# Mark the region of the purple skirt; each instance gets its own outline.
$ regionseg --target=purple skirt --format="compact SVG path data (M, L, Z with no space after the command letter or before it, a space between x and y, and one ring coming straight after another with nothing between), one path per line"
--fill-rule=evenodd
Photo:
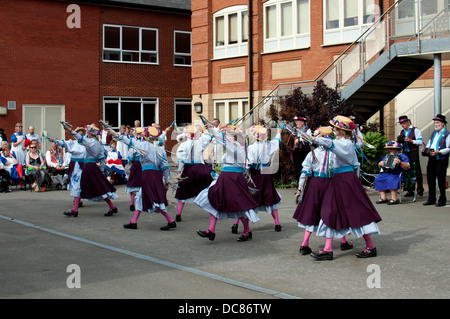
M211 183L213 179L211 175L211 168L204 164L195 164L191 165L185 165L182 173L181 177L187 177L186 179L179 182L175 197L178 200L184 200L195 197L204 189L208 187Z
M227 213L244 212L258 207L259 205L252 196L249 191L248 186L250 186L247 182L243 174L238 172L221 172L215 184L208 189L208 198L210 203L217 211Z
M163 177L163 172L158 170L142 170L142 210L145 211L152 210L154 207L153 203L159 204L163 204L168 207L168 202L166 194L166 190L164 186Z
M83 172L81 175L81 179L80 183L81 189L81 197L84 198L89 199L101 196L108 193L114 193L116 190L113 185L109 182L99 168L96 163L84 163L83 168Z
M324 197L321 212L321 217L325 225L333 229L341 229L362 227L373 222L378 222L382 220L375 208L358 178L355 172L336 173L333 177L330 185Z
M127 187L141 187L142 185L142 166L140 161L133 161L130 169L130 173L126 184Z
M327 191L331 184L331 178L312 177L308 182L307 188L303 196L303 201L299 203L294 213L293 218L297 220L300 223L306 226L318 226L321 218L321 211L324 198Z
M280 203L281 199L276 189L273 181L272 174L261 174L261 170L251 168L250 172L252 179L256 186L258 190L253 196L256 202L261 206L272 206L276 204Z

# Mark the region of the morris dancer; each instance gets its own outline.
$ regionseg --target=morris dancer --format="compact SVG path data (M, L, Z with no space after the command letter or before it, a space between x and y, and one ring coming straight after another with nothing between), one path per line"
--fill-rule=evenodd
M86 148L82 145L76 140L72 139L66 141L62 140L53 139L54 142L61 147L64 147L70 155L70 159L68 177L68 184L67 189L70 190L70 195L75 198L73 199L74 206L67 212L62 213L67 216L78 217L78 208L80 207L81 197L81 188L80 184L84 159L86 156ZM75 129L75 133L79 133L84 136L86 132L85 128L79 127Z
M105 159L105 152L97 137L100 133L100 130L93 124L85 126L86 135L82 135L76 132L71 130L69 126L64 122L63 126L68 132L78 140L78 142L85 146L86 150L83 167L83 174L81 174L80 186L81 188L81 197L96 202L105 201L109 207L109 211L103 215L111 216L119 211L117 209L111 200L117 198L116 189L108 181L97 165L97 163ZM69 212L66 216L74 216L76 215Z
M212 182L210 186L199 193L194 202L209 213L210 225L206 231L198 230L197 233L199 236L209 238L211 241L215 239L215 228L217 221L230 218L240 219L244 225L244 232L238 239L239 242L246 241L253 237L249 225L249 221L257 222L259 219L255 210L259 205L252 196L249 189L249 185L244 174L246 171L246 147L240 143L245 144L245 140L244 131L238 127L225 124L220 125L221 131L216 128L208 128L209 133L214 136L217 142L221 143L226 151L222 158L222 171L217 179ZM238 141L234 141L236 137Z
M321 146L313 149L307 156L305 160L302 164L303 169L300 176L298 190L296 194L296 198L299 202L293 216L298 222L298 226L305 229L303 241L300 247L299 252L303 255L310 254L312 251L309 246L309 240L312 233L317 231L319 225L321 208L324 196L328 188L330 187L333 170L332 164L334 159L334 154L326 150ZM332 129L329 127L321 127L313 134L317 137L321 137L332 140ZM343 235L340 246L341 250L345 250L353 248L352 243L347 241Z
M140 160L141 154L136 150L131 147L128 151L128 159L131 164L129 175L127 180L125 192L130 195L130 211L135 211L135 198L136 194L142 186L142 166ZM144 139L144 131L145 131L143 127L137 127L135 130L135 139L141 141Z
M179 163L178 168L178 175L180 178L175 196L178 201L176 217L177 222L181 221L181 214L186 202L194 202L195 198L201 191L209 186L213 179L211 175L211 168L204 164L203 157L203 152L208 145L211 139L209 135L203 134L199 128L192 125L185 127L185 135L187 140L180 144L177 150L176 154Z
M254 125L248 130L255 140L253 144L248 147L248 166L250 167L249 172L257 190L253 197L259 204L258 211L265 211L272 215L275 225L275 231L279 232L283 228L280 224L278 211L281 200L281 196L276 189L273 181L272 174L267 170L270 170L269 166L273 155L279 149L281 129L278 129L278 133L271 141L267 141L268 133L267 129L260 125ZM232 232L237 234L237 227L240 220L236 220L232 228Z
M324 196L321 212L321 220L317 232L317 236L326 237L326 241L324 249L310 255L319 260L333 260L333 255L332 242L334 238L341 238L351 232L354 237L363 237L366 244L366 249L356 254L357 257L362 258L375 257L377 254L376 248L371 239L371 235L379 233L377 223L382 220L361 184L355 171L355 168L359 168L359 164L352 140L352 131L355 127L355 123L347 117L343 116L336 116L329 122L334 126L335 140L317 137L312 139L315 144L322 146L327 150L333 152L336 157L333 165L334 169L334 174L332 178L331 184Z
M166 218L168 224L159 228L165 231L177 227L176 223L167 211L168 201L166 195L170 174L166 152L163 147L158 146L158 130L154 127L148 127L145 133L145 141L134 140L121 135L120 140L129 146L142 150L144 154L140 158L142 169L142 186L136 194L135 199L135 213L133 219L122 227L129 229L137 229L137 221L140 215L141 211L152 212L158 212ZM118 135L111 128L109 132L114 137Z

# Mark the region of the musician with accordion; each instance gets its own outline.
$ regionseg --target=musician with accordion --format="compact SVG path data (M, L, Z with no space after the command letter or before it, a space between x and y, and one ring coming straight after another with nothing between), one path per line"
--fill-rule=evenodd
M397 196L397 191L399 188L399 177L402 172L407 170L410 168L409 159L405 154L401 153L402 148L402 144L395 141L390 141L386 143L385 147L389 152L383 159L383 160L379 162L380 172L375 179L375 190L379 191L380 199L375 203L380 204L386 203L388 205L394 205L399 203ZM391 199L387 200L387 194L388 190L391 194Z

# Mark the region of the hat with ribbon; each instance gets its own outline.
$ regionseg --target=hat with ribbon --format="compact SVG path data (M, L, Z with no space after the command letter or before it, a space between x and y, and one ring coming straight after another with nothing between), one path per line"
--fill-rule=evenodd
M402 149L402 144L395 141L388 141L385 145L384 149Z
M398 123L402 124L401 123L408 121L410 122L410 121L406 115L403 115L399 117L398 122Z
M355 129L356 129L356 124L348 117L347 117L339 115L337 116L335 116L331 121L330 119L330 124L337 128L347 131L351 131Z
M91 125L86 125L85 130L86 128L86 131L92 134L96 135L100 135L101 133L98 127L93 124L89 124Z
M249 130L250 134L257 140L266 140L267 138L268 129L260 125L253 125Z
M435 121L440 121L446 124L447 124L446 118L445 116L441 114L437 114L434 119L433 117L434 122Z

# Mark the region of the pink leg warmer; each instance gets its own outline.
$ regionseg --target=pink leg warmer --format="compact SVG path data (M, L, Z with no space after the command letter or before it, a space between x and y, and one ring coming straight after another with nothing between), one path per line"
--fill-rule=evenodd
M333 238L326 238L325 246L323 250L329 252L331 252L333 250L332 247Z
M215 227L217 222L217 218L214 215L210 214L209 215L210 224L208 229L207 232L209 231L215 233Z
M367 249L371 249L375 248L375 247L374 243L373 243L370 235L368 234L364 235L363 236L363 237L366 243L366 247Z
M130 194L130 205L134 205L134 204L136 193L134 193L134 192Z
M135 210L134 216L130 223L137 223L137 221L140 215L141 211L137 210Z
M110 209L114 209L115 207L113 203L112 203L110 199L106 198L104 200L108 205L110 208Z
M176 215L181 215L182 212L184 207L185 203L181 201L179 201L178 204L177 208L177 212Z
M251 230L249 226L249 221L248 219L244 217L241 217L239 218L243 224L244 228L244 233L252 232L251 231Z
M78 209L81 199L80 197L74 197L74 205L72 209L72 211L78 211Z
M162 211L164 210L159 209L159 212L167 219L168 223L172 223L174 221L172 217L171 217L169 213Z
M272 212L272 216L274 220L275 224L275 225L279 225L280 223L279 221L279 217L278 210L273 210Z
M303 243L302 241L302 246L306 247L307 246L309 245L309 239L312 233L308 231L305 228Z

